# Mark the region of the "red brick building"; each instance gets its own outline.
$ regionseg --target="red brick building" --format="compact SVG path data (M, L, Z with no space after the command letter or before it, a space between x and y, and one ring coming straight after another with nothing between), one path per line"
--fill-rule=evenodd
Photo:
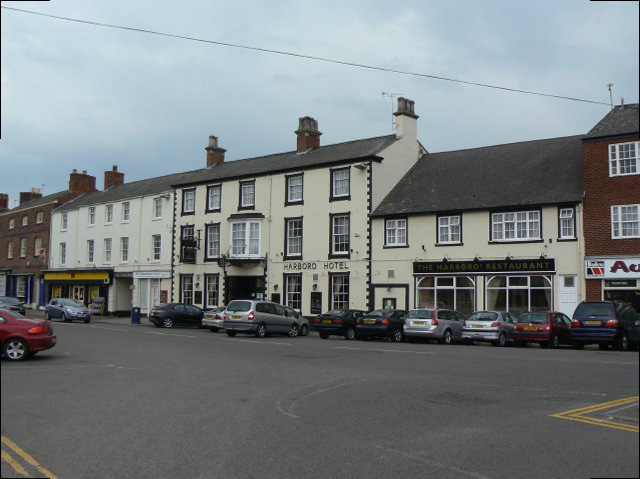
M586 281L586 300L619 300L631 303L640 311L640 172L639 141L639 108L637 104L615 106L583 139L584 184L585 194L583 205Z

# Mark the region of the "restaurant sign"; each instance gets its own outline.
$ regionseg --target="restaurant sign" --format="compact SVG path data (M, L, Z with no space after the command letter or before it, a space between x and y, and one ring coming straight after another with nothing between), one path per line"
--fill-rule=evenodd
M555 259L543 258L545 259L520 259L453 261L413 262L413 274L447 274L451 275L456 274L498 274L537 273L555 273Z
M607 259L603 258L599 259L591 259L585 261L586 275L586 279L615 278L636 278L640 277L640 257L627 257L629 258Z

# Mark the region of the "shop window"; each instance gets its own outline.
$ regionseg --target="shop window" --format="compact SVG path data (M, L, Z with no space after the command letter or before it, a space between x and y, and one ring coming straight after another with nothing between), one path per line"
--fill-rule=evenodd
M329 298L329 309L349 309L349 274L337 273L329 273L329 289L330 293Z
M27 282L27 277L25 276L18 276L16 282L16 296L24 302L26 298Z
M453 309L461 313L466 316L470 315L475 309L475 280L473 277L453 276L448 277L444 276L426 277L417 278L416 283L416 305L418 308L439 309Z
M205 275L205 295L206 307L217 307L219 304L219 275Z
M299 311L301 310L302 288L302 274L291 274L289 275L285 275L284 281L285 285L285 305L290 307L295 310Z
M639 146L639 142L629 142L627 143L619 143L609 145L609 156L610 176L616 176L640 174L640 162L638 152Z
M550 276L494 276L488 278L486 285L486 310L508 311L517 316L527 311L547 311L552 309L552 281Z
M611 219L612 239L633 238L640 237L639 214L640 204L633 205L615 205L611 207Z

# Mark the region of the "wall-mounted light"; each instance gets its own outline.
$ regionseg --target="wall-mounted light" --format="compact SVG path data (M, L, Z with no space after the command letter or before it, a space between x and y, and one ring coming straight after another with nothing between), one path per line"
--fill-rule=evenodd
M480 257L476 254L474 258L474 261L479 261L480 259Z
M505 258L506 261L510 261L512 258L508 253L507 256Z
M546 254L542 253L541 254L539 258L541 260L547 259L546 258Z
M353 165L354 167L358 169L363 170L367 168L367 164L365 163L360 162Z
M443 264L444 263L447 263L449 260L445 255L442 259Z
M313 291L316 291L318 287L317 283L314 283L312 287Z
M274 284L273 287L274 291L278 291L278 284Z

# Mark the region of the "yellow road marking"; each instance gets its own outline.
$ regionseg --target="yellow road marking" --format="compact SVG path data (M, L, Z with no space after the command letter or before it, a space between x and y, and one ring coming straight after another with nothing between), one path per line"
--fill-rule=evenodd
M599 426L606 427L638 433L640 427L613 421L591 417L586 414L591 414L595 412L619 406L638 402L640 397L636 396L588 406L551 415L553 417L575 421Z
M1 452L1 458L11 466L18 473L25 477L28 477L28 474L26 470L16 461L13 458L9 453L3 450Z
M4 435L1 435L1 442L10 448L23 459L32 466L36 468L42 474L50 479L59 479L55 475L45 468L40 465L34 458L22 449L16 444Z

